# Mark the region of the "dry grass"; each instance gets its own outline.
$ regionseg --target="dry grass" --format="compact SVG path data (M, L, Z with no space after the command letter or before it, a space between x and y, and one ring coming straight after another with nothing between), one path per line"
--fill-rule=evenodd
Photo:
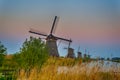
M120 80L120 73L115 73L115 71L116 71L120 72L120 66L116 66L112 65L105 71L104 67L103 69L105 63L103 62L94 62L97 63L91 66L91 64L89 63L82 63L82 60L77 60L77 61L74 59L70 59L58 58L60 59L54 58L50 58L42 67L41 71L39 73L37 69L38 68L35 68L30 71L30 74L27 78L26 76L26 72L23 70L21 70L19 77L18 75L18 80ZM105 64L108 65L110 64Z

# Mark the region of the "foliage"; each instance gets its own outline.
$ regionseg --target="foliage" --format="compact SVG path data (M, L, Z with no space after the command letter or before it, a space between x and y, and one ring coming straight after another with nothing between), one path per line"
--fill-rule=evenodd
M6 52L7 48L5 48L3 44L0 42L0 54L4 54L4 56L7 52L7 50Z
M4 60L5 55L7 54L7 50L1 42L0 43L0 65L1 67Z
M19 53L14 56L18 59L17 60L18 64L21 64L21 67L26 69L30 69L34 67L34 66L41 67L43 63L47 60L48 56L48 51L46 45L42 40L38 38L39 39L31 37L30 38L29 40L25 39L27 40L23 43L22 48L21 48Z
M12 61L13 61L16 68L21 68L22 61L21 56L21 54L17 52L18 53L13 54L13 56Z

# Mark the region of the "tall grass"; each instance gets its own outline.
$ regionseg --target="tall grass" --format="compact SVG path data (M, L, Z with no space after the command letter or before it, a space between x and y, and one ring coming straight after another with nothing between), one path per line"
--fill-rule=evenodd
M98 61L93 63L92 62L88 62L82 63L82 59L76 60L77 59L63 58L49 58L47 62L43 65L40 71L38 73L37 67L34 67L30 72L29 76L25 76L28 74L23 70L20 71L20 75L17 76L17 80L26 80L24 79L31 80L120 80L120 66L110 65L109 69L106 70L104 67L105 65L109 65L107 62L107 64L103 62Z

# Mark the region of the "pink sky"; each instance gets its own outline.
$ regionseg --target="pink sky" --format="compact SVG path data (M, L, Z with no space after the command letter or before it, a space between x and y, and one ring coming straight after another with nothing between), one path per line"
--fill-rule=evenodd
M120 35L120 31L119 22L118 24L102 21L97 22L96 20L96 22L92 21L88 20L90 21L71 21L67 19L65 20L61 19L63 18L61 17L58 23L57 28L55 34L55 35L65 38L70 38L74 41L79 41L80 43L84 42L85 44L85 42L92 43L101 43L99 44L104 43L102 44L109 43L120 43L120 38L119 33ZM1 27L0 32L1 32L1 36L4 35L3 37L8 37L17 39L24 38L24 39L29 36L33 34L28 33L29 29L29 28L33 28L39 30L40 32L44 32L48 34L50 32L51 26L54 18L53 16L53 19L49 19L45 20L38 22L40 21L32 21L32 22L28 20L27 21L23 20L24 21L13 19L9 20L8 18L8 22L6 19L6 22L2 25L6 27Z
M46 0L36 0L38 1L32 0L19 0L21 1L13 0L1 0L0 3L0 40L7 46L8 50L9 53L13 53L19 50L20 47L24 41L24 40L30 36L40 37L37 35L35 35L28 32L30 27L38 30L41 32L49 33L53 22L54 16L58 16L60 17L55 34L57 36L69 39L71 38L73 41L72 45L78 46L81 44L91 44L90 46L95 44L102 45L110 45L115 44L119 45L120 43L120 1L118 0L86 0L52 0L54 1ZM117 51L117 55L118 55L120 51Z

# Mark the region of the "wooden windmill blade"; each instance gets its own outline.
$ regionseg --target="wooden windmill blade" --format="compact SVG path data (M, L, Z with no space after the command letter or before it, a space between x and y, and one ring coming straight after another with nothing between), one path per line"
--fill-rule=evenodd
M57 16L57 17L54 27L52 34L55 34L58 24L60 17Z
M53 24L51 29L50 34L52 34L56 23L57 17L58 16L55 16Z
M57 37L55 36L56 39L64 40L65 41L72 42L71 38L70 40L68 39Z
M64 48L65 49L69 49L72 41L71 39L67 39L58 37L54 37L57 39L68 42L68 47Z
M48 36L48 35L37 30L30 28L29 32L35 34L43 36Z
M50 33L51 34L55 33L57 26L57 25L59 21L60 17L56 16L55 16L52 26Z

